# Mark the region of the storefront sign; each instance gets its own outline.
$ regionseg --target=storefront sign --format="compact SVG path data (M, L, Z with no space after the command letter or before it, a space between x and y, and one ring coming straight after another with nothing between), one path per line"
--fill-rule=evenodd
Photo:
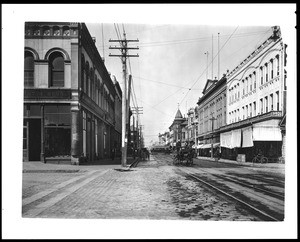
M71 99L71 90L45 89L25 89L24 92L24 98L27 99Z

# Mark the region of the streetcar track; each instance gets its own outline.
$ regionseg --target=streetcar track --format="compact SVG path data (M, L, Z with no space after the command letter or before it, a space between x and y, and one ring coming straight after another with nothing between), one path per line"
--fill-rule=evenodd
M284 200L284 195L283 195L279 193L261 188L256 185L247 184L247 183L237 180L239 179L234 179L230 178L227 176L222 174L222 176L215 174L209 173L212 174L214 176L219 177L217 178L222 179L233 182L242 186L250 188L254 190L256 190L264 193L274 197L278 198L282 200Z
M258 215L266 221L283 221L284 216L282 211L284 211L284 196L282 193L266 189L258 186L258 185L269 186L277 186L282 188L283 184L280 182L272 181L269 179L263 178L259 175L249 177L246 173L244 179L253 179L261 183L267 183L265 184L257 184L255 185L247 183L238 179L233 179L232 175L227 175L222 173L216 174L210 172L206 169L194 169L190 167L180 167L176 166L178 170L186 174L190 178L202 183L209 188L214 190L239 203L246 208L250 210L254 213ZM209 175L217 178L219 180L211 180L212 178L207 177L203 178L198 176L201 174L196 174L194 173L200 170L205 171L205 175L209 174ZM173 165L172 158L170 157L164 157L168 164ZM232 187L222 183L222 179L234 185ZM239 186L247 188L251 188L246 190L239 188ZM251 204L246 201L250 199ZM249 193L250 197L247 195ZM262 199L264 201L262 204Z
M244 201L222 190L208 182L201 179L193 174L188 173L186 172L187 175L202 183L211 188L232 199L235 201L240 202L238 203L242 204L248 208L249 208L255 212L269 219L269 220L271 219L273 221L283 221L259 209Z

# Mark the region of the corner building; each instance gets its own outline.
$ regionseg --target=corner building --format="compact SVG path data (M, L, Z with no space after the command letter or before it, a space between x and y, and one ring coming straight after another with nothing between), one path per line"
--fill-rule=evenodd
M91 37L85 23L55 22L25 22L24 76L24 111L23 134L23 160L48 162L53 161L80 164L111 157L113 147L120 156L121 136L121 89L115 78L111 78L95 45L95 39Z

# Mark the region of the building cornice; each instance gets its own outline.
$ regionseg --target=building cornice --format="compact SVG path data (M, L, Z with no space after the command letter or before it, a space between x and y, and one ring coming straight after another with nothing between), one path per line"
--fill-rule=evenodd
M227 79L232 79L235 74L237 75L239 71L243 69L247 64L257 56L265 51L266 51L267 48L271 48L282 40L282 38L280 38L276 41L274 42L270 36L269 38L258 47L249 55L241 62L229 73L227 75Z

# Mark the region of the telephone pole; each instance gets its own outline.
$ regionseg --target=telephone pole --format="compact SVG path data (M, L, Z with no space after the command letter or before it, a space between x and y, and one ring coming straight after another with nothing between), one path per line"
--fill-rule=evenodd
M203 54L207 55L207 60L206 67L207 65L206 69L207 67L206 72L206 82L208 79L208 60L209 52L208 51Z
M211 158L213 158L213 135L211 132ZM216 118L212 117L208 120L211 120L212 122L212 133L214 128L213 127L214 122L212 121L216 120Z
M140 147L141 149L140 142L140 130L139 130L142 125L139 125L138 122L138 116L139 114L143 114L143 107L131 107L132 113L137 115L137 136L136 145L139 151L139 155L140 153Z
M220 53L219 46L219 32L218 35L218 81L220 77L219 73L220 71L220 55L219 51Z
M109 54L109 56L116 57L121 57L123 74L123 81L122 102L122 158L121 163L122 161L122 165L124 168L127 164L126 165L127 159L127 148L128 136L126 126L127 128L126 121L127 121L128 109L127 94L127 86L126 79L127 75L126 62L128 57L139 57L139 55L138 54L134 55L129 55L128 52L129 49L140 49L137 47L128 47L127 44L129 42L137 42L140 40L127 40L125 31L124 31L122 40L114 40L110 39L109 42L119 42L120 46L110 46L109 49L118 49L122 52L120 53L122 54L118 55Z

